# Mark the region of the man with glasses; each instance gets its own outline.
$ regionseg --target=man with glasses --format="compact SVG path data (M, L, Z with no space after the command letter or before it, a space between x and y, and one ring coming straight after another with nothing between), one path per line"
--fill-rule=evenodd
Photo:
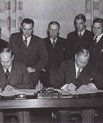
M48 58L46 49L43 41L40 37L33 35L34 21L32 19L26 18L22 21L20 31L19 33L15 33L10 36L9 46L11 50L12 50L15 57L14 58L17 62L24 63L26 66L28 72L30 76L30 78L33 84L33 88L35 88L39 79L40 75L40 72L46 64L47 62L47 58Z

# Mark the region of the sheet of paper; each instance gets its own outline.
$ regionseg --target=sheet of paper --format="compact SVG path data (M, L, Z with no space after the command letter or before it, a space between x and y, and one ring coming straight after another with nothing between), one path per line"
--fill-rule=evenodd
M35 93L39 90L31 89L14 89L16 90L8 91L4 91L1 93L0 94L0 95L5 97L9 96L13 96L21 94L30 95L34 95L34 93Z
M70 90L66 91L62 91L60 92L66 95L73 94L73 95L86 94L98 93L102 93L103 91L103 90L95 89L93 90L87 90L89 91L84 90L76 91L77 90L68 91Z

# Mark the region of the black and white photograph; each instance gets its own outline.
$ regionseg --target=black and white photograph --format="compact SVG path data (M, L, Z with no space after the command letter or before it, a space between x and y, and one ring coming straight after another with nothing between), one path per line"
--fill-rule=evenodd
M103 123L103 0L0 0L0 123Z

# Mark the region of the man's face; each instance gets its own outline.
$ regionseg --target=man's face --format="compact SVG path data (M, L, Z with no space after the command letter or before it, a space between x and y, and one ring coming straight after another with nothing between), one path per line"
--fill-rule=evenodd
M49 32L49 36L54 39L58 36L59 32L59 28L58 25L54 24L51 24L48 30Z
M11 53L8 53L4 52L6 53L1 53L0 55L0 59L1 65L2 65L4 69L8 69L12 64L13 57L11 57Z
M103 32L103 28L101 23L97 22L93 24L93 32L95 36L98 36L102 34Z
M22 28L23 35L26 37L30 37L31 36L33 31L33 26L31 22L31 24L23 23Z
M83 54L81 55L76 55L75 58L76 65L81 69L82 69L87 65L89 58L88 56L84 56Z
M86 24L85 24L84 20L80 19L76 19L76 21L75 26L78 32L81 32L86 28Z

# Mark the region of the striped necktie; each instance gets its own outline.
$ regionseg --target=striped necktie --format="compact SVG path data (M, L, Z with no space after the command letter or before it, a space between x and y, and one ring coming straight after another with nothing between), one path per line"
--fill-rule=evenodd
M54 49L55 45L55 39L53 39L53 43L52 44Z
M94 42L96 45L97 41L97 35L94 39Z
M25 37L24 44L27 48L27 37Z

